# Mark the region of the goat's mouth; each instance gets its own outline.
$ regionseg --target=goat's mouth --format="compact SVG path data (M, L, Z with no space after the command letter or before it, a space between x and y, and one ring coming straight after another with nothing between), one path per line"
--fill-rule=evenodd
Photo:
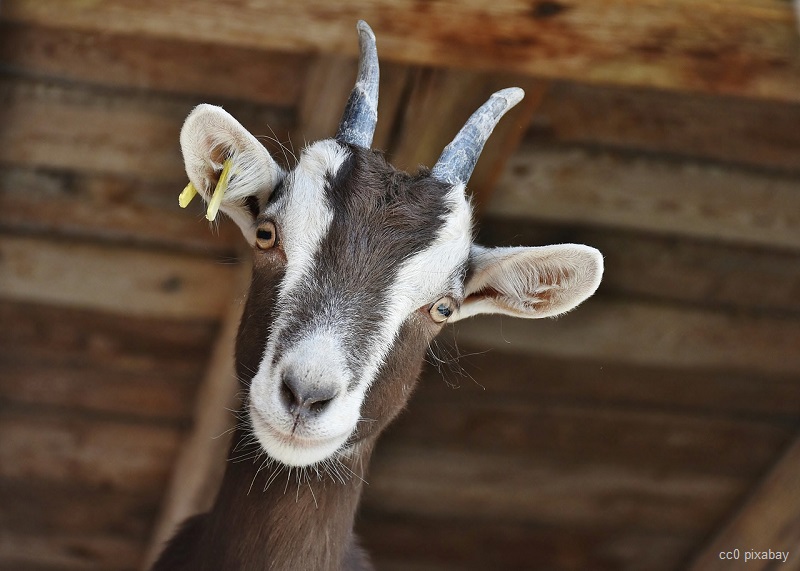
M328 437L314 437L303 433L306 432L298 428L290 432L284 432L270 423L263 413L255 407L251 407L250 415L253 431L264 451L271 457L286 465L298 467L309 466L324 461L333 455L348 442L350 432Z

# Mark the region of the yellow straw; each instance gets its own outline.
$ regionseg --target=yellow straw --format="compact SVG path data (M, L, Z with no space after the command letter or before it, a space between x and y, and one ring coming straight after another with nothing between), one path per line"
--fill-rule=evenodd
M226 159L219 179L208 206L206 217L208 221L214 221L218 211L226 189L227 189L232 164L230 159Z
M189 182L180 194L179 197L179 206L185 209L197 193L197 190L193 184Z

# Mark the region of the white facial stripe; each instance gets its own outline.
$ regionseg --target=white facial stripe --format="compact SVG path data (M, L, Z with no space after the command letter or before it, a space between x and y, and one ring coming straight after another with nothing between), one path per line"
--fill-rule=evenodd
M471 244L472 215L470 206L465 197L465 188L462 183L453 187L446 196L450 212L444 225L440 229L434 242L426 249L414 255L403 263L388 296L389 306L384 313L382 326L374 341L373 349L356 391L363 397L389 352L400 329L407 317L414 311L425 304L435 302L440 295L453 292L454 288L462 287L460 282L451 282L454 274L467 258Z
M292 187L286 194L278 207L282 210L281 219L281 239L287 259L286 274L279 295L279 300L283 299L300 281L302 277L310 273L314 257L329 229L333 218L333 213L328 203L325 192L326 176L334 175L349 156L348 150L332 140L325 140L317 143L303 151L299 164L285 182Z

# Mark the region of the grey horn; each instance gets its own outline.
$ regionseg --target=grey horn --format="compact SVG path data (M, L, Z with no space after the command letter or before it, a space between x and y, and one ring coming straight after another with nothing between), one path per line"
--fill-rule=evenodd
M360 20L357 25L359 36L360 53L358 74L356 82L347 102L336 136L337 140L370 149L377 122L377 110L379 83L379 68L375 36L372 30L366 22Z
M501 90L495 93L472 115L453 140L444 150L431 172L432 177L443 182L454 185L460 183L466 184L472 173L485 144L501 117L524 97L524 90L515 87Z

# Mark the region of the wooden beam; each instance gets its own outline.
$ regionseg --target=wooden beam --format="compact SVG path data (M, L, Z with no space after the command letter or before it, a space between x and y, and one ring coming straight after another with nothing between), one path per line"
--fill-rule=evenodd
M147 493L131 492L83 486L68 482L58 482L28 478L18 480L0 479L0 505L4 506L0 514L0 528L3 533L14 530L23 533L40 531L46 533L70 532L76 535L92 535L110 531L140 543L147 537L159 498Z
M740 244L688 239L634 231L623 231L615 227L595 229L580 225L534 222L522 218L488 217L480 221L479 239L482 244L508 246L553 244L566 242L590 244L603 253L607 270L603 276L602 291L619 298L656 300L717 309L776 312L800 316L800 258L795 251L760 247L744 247ZM770 287L764 288L763 283L769 283Z
M109 175L95 175L85 172L55 171L49 170L45 172L5 165L4 176L0 178L0 229L17 233L45 235L52 240L57 236L102 241L107 244L137 245L232 258L238 245L243 242L238 228L223 217L214 226L204 220L201 201L190 204L187 210L180 209L177 203L178 184Z
M419 166L432 167L445 147L453 138L473 112L488 99L493 92L506 87L518 86L526 89L526 97L499 122L484 150L469 183L469 188L479 206L485 204L507 161L523 137L525 130L545 91L544 83L517 76L473 73L459 70L416 69L411 76L408 99L400 113L389 154L392 162L397 168L416 173Z
M528 525L480 519L474 516L463 518L433 518L362 509L359 514L356 531L378 569L428 571L483 571L491 569L569 569L608 571L623 569L679 569L684 556L695 543L694 534L644 531L635 529L539 525Z
M358 63L356 59L336 54L326 54L315 57L310 65L299 106L298 136L302 138L298 142L309 143L321 139L333 137L336 133L348 96L354 85L357 72Z
M160 370L178 376L192 376L201 373L208 349L216 336L218 323L214 320L187 319L183 320L135 317L129 314L99 312L81 308L27 303L13 300L0 300L0 320L4 325L0 330L0 353L4 363L14 361L10 354L25 358L40 359L42 363L52 362L56 366L69 366L84 365L90 360L94 366L115 369L123 373L158 376Z
M152 566L168 540L174 535L181 523L191 516L208 510L212 506L225 468L230 442L230 431L237 421L231 411L237 409L236 395L240 386L236 378L234 354L236 337L243 309L242 294L249 287L250 275L250 264L245 264L240 270L236 286L231 292L236 301L232 303L227 313L219 336L215 343L207 369L194 406L194 426L181 445L180 452L174 465L171 480L145 556L142 569L147 570Z
M0 535L0 566L21 571L67 569L78 571L109 571L113 569L127 571L135 569L135 562L139 559L141 552L141 544L115 534L101 533L90 536L72 534L68 532L48 534L40 532L22 533L11 530Z
M450 4L426 4L422 10L414 0L348 3L334 8L318 0L282 0L261 5L242 1L222 5L212 1L178 2L156 12L134 0L94 2L89 6L77 0L11 0L4 3L4 20L58 27L190 40L198 38L223 44L296 52L329 51L354 55L357 49L353 27L360 17L374 25L383 59L416 64L505 71L547 77L741 95L791 101L800 101L800 47L790 3L760 1L719 4L711 1L679 3L664 0L634 4L621 0L588 3L571 0L531 3L525 0L504 0L485 5L465 5L454 11Z
M0 378L0 404L14 406L21 405L41 407L52 406L93 413L111 414L124 418L158 422L169 421L186 421L190 419L191 402L196 390L196 378L177 374L166 365L151 373L132 373L116 367L95 366L90 361L83 365L47 362L47 354L22 355L4 351L0 356L2 371Z
M794 126L800 123L800 106L795 103L766 102L750 99L648 89L624 88L620 86L592 85L570 82L553 82L534 118L530 136L532 141L602 146L737 163L798 173L800 169L797 158L800 153L800 133Z
M295 137L298 150L300 143L308 143L335 135L347 100L355 82L358 63L356 58L335 54L320 54L313 58L307 74L302 96L299 105L299 118ZM379 93L378 120L372 148L384 150L388 149L396 130L402 127L395 123L400 115L400 106L405 104L405 98L412 72L408 66L387 62L381 64Z
M18 166L27 166L117 174L139 179L168 181L181 188L186 178L178 143L180 127L193 106L203 102L220 103L225 101L210 101L204 96L183 97L155 95L141 92L119 92L90 87L30 80L6 75L0 79L0 99L3 103L0 115L3 125L0 135L0 161ZM237 119L257 136L270 134L268 126L281 138L294 121L286 111L255 105L234 104L225 106Z
M598 297L587 302L577 311L555 320L529 320L488 317L464 321L455 325L453 332L457 340L472 346L531 355L544 354L568 358L604 360L641 365L658 365L668 367L694 367L712 370L793 375L800 373L800 356L796 349L800 343L800 323L797 319L772 316L756 316L700 310L665 304L611 300Z
M0 537L17 539L20 543L0 541L0 564L5 568L22 570L27 569L133 569L142 556L145 541L157 505L158 495L150 493L132 493L100 487L90 487L63 482L27 478L18 480L0 479Z
M432 402L470 402L474 399L502 398L541 404L558 403L594 406L598 408L613 407L626 410L672 411L693 415L740 419L770 419L775 422L793 422L800 407L800 388L795 375L767 375L759 371L747 372L701 369L689 366L676 366L631 364L625 359L613 360L606 357L565 359L538 353L534 356L502 350L487 351L486 347L462 341L454 349L438 339L433 351L442 362L441 367L428 373L418 391Z
M300 95L307 57L294 53L265 54L262 50L208 43L200 37L187 41L135 35L112 35L103 30L85 31L55 27L43 27L0 21L0 63L7 69L47 78L109 86L185 94L203 94L210 97L250 101L279 106L294 106Z
M414 446L379 447L371 464L364 500L364 508L405 516L463 519L491 519L497 523L540 524L578 528L614 528L622 526L637 526L640 530L705 533L730 505L744 494L750 483L749 479L734 475L728 476L688 473L677 468L668 472L623 467L608 463L575 463L542 461L534 457L488 451L466 451L418 444Z
M800 178L768 174L695 162L636 156L606 151L589 151L579 148L559 148L539 147L528 144L513 156L488 210L491 215L618 227L674 235L698 237L730 242L800 250L800 219L794 214L800 211Z
M63 412L47 412L43 410L15 409L4 407L0 419L3 438L0 442L0 478L19 480L27 479L62 483L67 481L88 487L104 487L125 492L148 494L157 498L166 483L172 458L178 449L182 430L174 426L91 418Z
M665 473L677 468L688 473L739 476L752 482L772 463L793 436L793 430L779 419L729 417L670 410L662 411L654 404L637 407L611 402L586 404L576 400L567 403L554 399L539 400L534 389L526 393L524 387L514 389L494 383L496 377L507 372L507 368L493 370L472 370L474 381L486 389L462 395L449 395L426 386L442 381L427 376L404 413L381 441L381 448L412 447L422 442L434 449L464 450L478 454L495 453L563 465L593 464L612 465L616 468ZM537 363L531 359L528 366L529 383L559 382L537 374ZM658 450L658 454L648 454L652 450Z
M749 570L766 570L779 568L794 571L800 569L800 488L797 477L800 472L800 440L796 440L790 447L727 526L713 540L698 553L689 567L690 571L721 571L740 566ZM788 552L788 559L783 563L774 559L758 558L745 559L751 551L759 552ZM738 552L739 560L724 559L722 555L734 552Z
M0 298L102 310L122 314L180 319L219 319L227 306L226 298L230 291L235 265L221 264L213 260L111 246L30 238L4 236L0 244Z

